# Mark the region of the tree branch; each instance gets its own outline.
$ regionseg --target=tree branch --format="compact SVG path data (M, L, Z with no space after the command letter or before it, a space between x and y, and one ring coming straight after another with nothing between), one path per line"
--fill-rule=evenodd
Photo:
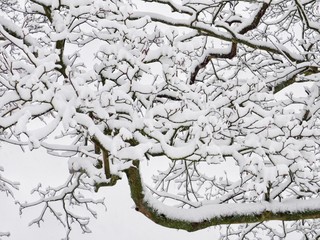
M139 170L139 161L134 161L133 166L125 171L131 191L131 196L136 205L135 209L157 224L170 228L181 229L191 232L206 228L212 226L224 224L233 224L250 223L274 220L293 221L291 220L311 219L320 218L320 209L319 205L320 199L300 200L293 200L289 202L282 202L270 203L266 202L256 203L245 203L233 204L234 207L229 206L232 204L222 204L208 205L193 209L178 209L173 207L163 206L160 208L155 209L152 205L158 203L151 203L146 200L146 195L141 178ZM181 216L185 215L190 217L187 219L177 219L179 217L169 216L171 211L177 215ZM197 218L197 212L202 214L202 218ZM206 218L205 213L209 213ZM210 218L210 213L212 213Z

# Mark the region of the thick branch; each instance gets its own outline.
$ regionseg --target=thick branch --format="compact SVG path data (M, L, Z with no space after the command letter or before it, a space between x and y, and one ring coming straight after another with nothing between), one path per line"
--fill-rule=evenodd
M64 78L68 78L68 77L66 73L66 67L67 67L63 60L65 44L66 44L66 40L65 39L61 39L56 42L56 49L59 50L59 61L56 63L61 66L60 67L55 69L60 72L63 76ZM53 6L48 6L35 0L31 0L31 2L32 2L39 5L43 8L45 16L47 17L51 24L53 21L52 14L52 10L53 9L49 8ZM60 7L60 4L59 5Z
M231 59L236 56L237 48L237 43L233 41L232 44L230 52L226 54L211 54L205 57L203 62L196 66L195 70L191 73L190 82L190 84L194 84L196 80L196 77L201 68L205 68L208 63L214 58ZM270 4L271 3L263 3L261 8L260 9L257 13L252 22L244 27L239 31L239 34L243 35L244 34L251 30L255 29L258 25L261 19L265 13Z
M254 49L260 49L272 53L276 54L283 55L293 62L299 62L303 61L303 57L298 54L292 52L285 47L279 44L275 45L272 43L254 40L242 35L246 32L255 28L260 21L270 3L264 3L252 23L243 28L239 33L227 28L227 26L211 26L201 22L194 22L192 18L187 20L183 19L176 19L165 16L158 14L151 13L145 12L136 12L132 14L129 19L134 20L140 19L142 17L149 16L152 21L159 22L165 24L169 26L180 27L184 27L195 30L202 34L204 36L208 36L232 43L239 43L245 45ZM229 32L227 32L218 30L218 28L223 28ZM232 34L229 33L232 32Z
M274 90L273 92L274 94L291 85L295 83L296 83L296 81L297 75L302 74L306 76L317 73L319 73L319 71L317 67L305 67L295 73L292 77L285 81L278 83L274 86Z
M263 3L260 9L259 10L251 23L243 28L239 31L240 34L244 34L251 30L255 29L257 27L265 13L270 4L271 0L269 3Z
M64 52L65 45L66 41L65 39L61 40L60 40L56 42L56 49L60 50L59 51L59 61L57 62L61 67L57 69L63 76L64 78L68 78L67 74L66 73L66 67L67 67L63 60Z
M196 77L201 69L206 67L206 66L212 59L217 58L227 59L231 59L236 56L237 45L236 43L232 43L230 52L225 54L219 53L214 53L210 54L205 57L203 62L196 66L194 70L191 74L190 80L190 84L194 84L196 80Z
M100 187L110 186L114 186L120 178L118 175L113 175L111 172L110 165L109 154L107 150L103 147L97 139L93 138L92 140L95 146L96 152L96 153L100 153L102 151L103 162L98 166L96 167L100 168L103 167L106 178L107 179L110 181L106 182L102 182L96 183L95 188L96 193L98 191Z
M259 222L273 220L279 220L290 221L295 220L320 218L320 214L319 199L303 200L293 200L289 202L278 203L270 203L266 202L262 203L246 203L232 204L209 205L194 209L174 209L170 207L162 205L158 210L150 205L157 203L148 203L145 199L145 190L141 181L138 161L134 161L132 166L126 172L131 191L131 196L136 205L136 210L140 212L157 224L170 228L183 229L189 231L195 231L216 225L225 224L235 224ZM189 216L188 219L178 219L178 217L168 216L171 212L177 216ZM200 214L196 214L200 212L203 218L196 220L191 220L196 218ZM211 214L211 217L207 217Z

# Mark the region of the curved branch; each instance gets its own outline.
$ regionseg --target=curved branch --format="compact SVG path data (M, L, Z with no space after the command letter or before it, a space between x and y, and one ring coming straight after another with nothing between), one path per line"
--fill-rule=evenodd
M216 58L231 59L236 56L237 47L237 43L232 43L231 47L230 52L224 54L222 53L212 53L206 56L202 62L196 66L193 72L191 73L190 82L191 85L195 83L196 79L196 77L201 69L206 67L206 66L212 59Z
M219 204L202 206L194 209L179 209L172 207L166 206L156 200L150 200L142 182L139 170L139 161L134 161L133 166L125 171L131 191L131 196L136 205L135 209L157 224L170 228L183 229L192 232L212 226L223 224L235 224L259 222L273 220L279 220L290 221L295 220L320 218L320 209L319 205L320 199L300 200L294 200L283 202L267 203L269 202L253 203Z
M206 56L203 62L196 66L195 70L191 73L190 84L194 84L195 83L196 77L200 69L204 68L211 60L211 59L216 58L231 59L236 56L237 48L237 43L232 41L232 45L229 53L225 54L211 54ZM259 10L251 23L243 27L239 32L239 34L244 34L251 30L255 29L258 25L261 19L265 13L270 4L270 2L268 3L263 3L260 9Z
M129 16L129 20L136 20L141 18L147 16L153 21L165 24L165 25L177 27L184 27L195 30L202 34L202 36L206 36L216 38L228 42L235 43L239 43L247 46L254 49L260 49L272 53L276 54L283 55L292 61L298 63L303 61L303 57L296 53L292 52L284 46L277 44L277 45L267 42L250 39L243 35L248 31L254 29L261 19L269 4L264 2L263 6L258 13L258 16L254 19L252 23L240 30L240 33L236 32L229 28L228 24L223 25L224 24L220 23L221 25L213 26L200 22L193 22L193 19L176 19L161 15L150 12L135 12ZM227 31L227 33L218 29L219 27Z

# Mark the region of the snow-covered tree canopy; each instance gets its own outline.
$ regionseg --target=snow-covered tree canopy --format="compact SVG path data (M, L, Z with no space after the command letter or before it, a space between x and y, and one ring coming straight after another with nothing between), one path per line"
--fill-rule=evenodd
M258 1L190 0L27 0L22 4L15 0L1 0L0 5L0 140L32 149L44 148L51 154L68 159L70 177L62 187L49 189L35 188L40 195L39 201L21 204L21 210L36 205L43 205L43 210L33 223L39 223L46 212L50 212L70 231L73 222L79 224L84 231L88 231L88 219L74 214L68 205L83 205L95 216L89 205L103 202L85 197L77 191L98 191L100 187L116 185L121 178L128 179L136 209L156 223L164 226L192 231L220 224L232 224L221 235L221 239L244 239L265 230L271 239L282 238L292 232L300 232L313 239L320 234L320 197L319 148L320 140L319 103L320 90L320 17L319 0L262 0ZM165 163L168 169L159 171L153 177L153 185L142 181L141 163L156 160ZM0 174L0 191L10 192L18 186ZM282 220L282 230L275 231L266 220ZM61 201L63 214L54 208L50 203Z

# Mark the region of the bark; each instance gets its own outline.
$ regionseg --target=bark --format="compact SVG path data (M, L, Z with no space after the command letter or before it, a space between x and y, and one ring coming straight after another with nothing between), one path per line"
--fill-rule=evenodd
M133 166L126 170L125 172L127 176L131 192L131 196L136 206L136 211L138 211L155 223L160 225L166 227L177 229L182 229L191 232L206 228L212 226L224 224L233 224L250 223L267 221L272 220L281 220L288 221L306 219L311 219L320 218L320 208L316 210L304 211L287 211L279 210L278 212L264 211L260 213L247 215L248 214L238 214L231 216L214 217L210 219L199 222L190 222L182 220L173 219L166 216L160 213L155 209L149 206L149 205L145 200L143 184L141 180L139 169L139 162L134 160Z

